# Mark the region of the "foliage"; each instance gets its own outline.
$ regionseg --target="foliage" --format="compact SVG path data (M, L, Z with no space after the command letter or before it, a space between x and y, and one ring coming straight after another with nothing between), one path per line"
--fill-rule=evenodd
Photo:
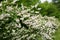
M60 21L60 0L56 0L55 3L53 0L53 4L57 7L58 11L58 14L57 12L56 16Z
M17 5L18 3L15 5L15 2L13 2L8 0L8 1L3 1L0 3L0 10L2 10L0 11L0 38L1 40L38 40L38 37L42 37L43 40L47 39L46 40L52 40L53 39L53 35L52 34L55 33L55 31L58 27L59 26L59 23L58 20L55 17L48 17L48 16L44 16L44 17L40 14L40 12L39 12L41 8L38 8L38 3L36 5L33 6L31 5L31 7L28 7L23 5L24 4L23 2L20 4L21 6ZM35 10L35 11L32 11L32 10ZM38 12L36 10L38 10ZM35 9L37 9L35 10ZM39 10L38 9L39 9Z
M58 10L56 6L51 3L45 2L43 3L41 3L38 7L42 8L41 9L41 13L44 17L44 15L51 16L56 16L56 15L58 12Z
M56 6L58 10L58 12L59 14L56 15L59 19L60 20L60 0L56 0L56 2L53 1L54 5L56 5ZM55 35L55 39L53 40L59 40L60 38L60 25L57 31L56 29L56 33L53 35Z
M53 0L53 2L58 8L59 9L60 9L59 5L60 7L60 0L56 0L55 3Z

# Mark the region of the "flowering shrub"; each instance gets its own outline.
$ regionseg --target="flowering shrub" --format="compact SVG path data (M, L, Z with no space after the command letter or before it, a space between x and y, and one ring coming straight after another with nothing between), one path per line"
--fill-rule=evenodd
M12 6L15 5L11 3L11 4L6 1L4 1L0 3L1 4L0 7L1 12L0 17L0 39L3 40L38 40L38 37L41 36L43 40L53 40L53 35L52 34L56 32L54 31L58 28L59 24L58 20L56 18L52 17L44 16L45 17L41 16L42 15L38 12L40 11L33 11L32 10L33 8L37 8L39 10L42 8L38 8L36 7L38 6L38 2L36 5L29 7L23 6L22 2L21 5L21 7L18 7L18 5ZM7 5L7 3L8 3L8 4Z

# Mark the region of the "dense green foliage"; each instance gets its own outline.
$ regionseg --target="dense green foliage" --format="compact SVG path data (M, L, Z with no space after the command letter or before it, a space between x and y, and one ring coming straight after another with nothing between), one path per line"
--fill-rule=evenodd
M58 13L57 15L58 19L60 20L60 0L56 0L56 2L53 2L56 7L57 7L59 15ZM54 40L60 40L60 25L57 31L56 29L55 38Z
M57 10L56 6L51 3L45 2L43 4L42 2L39 6L43 9L41 9L41 13L44 17L44 15L51 16L55 16L56 13L57 15Z
M44 2L45 3L41 3L39 6L41 9L41 13L44 17L46 15L49 16L54 16L59 19L60 19L60 13L57 7L57 6L52 3Z

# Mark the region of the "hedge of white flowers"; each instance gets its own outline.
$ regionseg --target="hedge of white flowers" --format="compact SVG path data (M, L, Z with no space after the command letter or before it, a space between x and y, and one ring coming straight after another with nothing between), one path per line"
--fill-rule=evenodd
M36 5L29 7L24 6L21 2L21 6L19 8L17 3L15 6L13 6L15 2L16 1L14 1L10 3L7 2L9 1L4 1L0 3L0 39L3 40L38 40L39 35L42 39L43 40L53 40L54 36L53 35L58 27L59 26L59 22L58 21L55 17L51 17L45 16L43 17L40 13L41 8L37 8L37 7L39 3L36 4ZM35 8L39 11L34 11L33 7L34 8Z

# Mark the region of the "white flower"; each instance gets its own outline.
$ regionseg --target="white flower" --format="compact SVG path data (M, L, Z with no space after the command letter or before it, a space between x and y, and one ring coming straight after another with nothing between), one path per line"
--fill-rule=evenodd
M21 24L19 24L15 27L21 28Z
M2 5L2 3L0 3L0 8Z
M30 17L30 13L25 13L27 14L23 15L24 19L26 17Z
M21 13L17 13L18 16L21 16Z
M55 33L56 30L54 28L52 32Z
M3 19L4 17L3 13L1 16L0 14L0 19Z
M24 38L28 36L28 34L25 35L20 38Z
M31 6L31 8L34 8L34 6Z
M16 19L16 22L19 22L19 19Z
M52 39L48 34L44 33L42 33L45 38L48 39Z
M53 27L51 21L48 21L45 25L45 26L52 27Z
M24 18L20 18L20 20L24 20Z
M22 10L24 10L24 7L22 2L21 5Z
M22 13L20 14L25 14L29 11L26 10L24 10L20 12Z
M12 30L13 33L15 33L15 30Z
M38 8L38 10L41 10L41 8Z
M6 32L11 32L9 30Z
M7 9L6 9L8 12L13 10L14 9L10 6L7 6Z
M1 14L0 17L0 19L4 19L3 18L8 16L9 18L10 16L10 14Z
M35 13L39 13L39 11L35 11Z
M19 0L13 0L12 4L13 3L14 3Z
M34 13L34 10L32 10L31 13Z
M6 13L8 14L3 14L6 16L10 17L10 14Z

